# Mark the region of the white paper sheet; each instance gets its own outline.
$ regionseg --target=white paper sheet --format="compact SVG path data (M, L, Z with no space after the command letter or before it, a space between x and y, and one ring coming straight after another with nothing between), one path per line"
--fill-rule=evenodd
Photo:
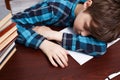
M76 52L75 52L68 50L69 55L72 57L73 57L73 59L79 63L81 65L82 65L87 62L93 58L93 56L88 55L78 52L80 53ZM75 32L70 28L66 28L62 30L60 31L62 32L75 34ZM117 39L107 44L109 45L106 47L109 47L115 43L120 40L120 38Z
M115 43L120 40L120 38L117 38L117 39L107 44L107 48L114 44Z
M74 60L75 58L75 62L76 61L81 65L82 65L94 57L92 56L91 56L81 53L70 51L68 51L69 55L73 57Z

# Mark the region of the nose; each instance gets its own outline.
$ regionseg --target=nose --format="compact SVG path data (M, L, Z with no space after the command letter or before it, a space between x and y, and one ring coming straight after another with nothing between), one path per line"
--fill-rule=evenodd
M81 35L84 36L88 36L86 34L82 32Z
M88 36L91 35L87 32L81 32L80 34L83 36Z
M79 30L75 28L73 28L74 32L78 34L81 34L81 30Z

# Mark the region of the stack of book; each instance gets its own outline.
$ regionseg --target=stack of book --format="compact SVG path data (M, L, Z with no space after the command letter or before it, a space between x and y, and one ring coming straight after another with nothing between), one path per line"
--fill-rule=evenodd
M12 22L11 17L12 17L11 13L9 13L1 20L0 21L0 71L2 68L6 63L12 56L15 52L16 50L15 44L15 40L17 36L17 31L16 24Z

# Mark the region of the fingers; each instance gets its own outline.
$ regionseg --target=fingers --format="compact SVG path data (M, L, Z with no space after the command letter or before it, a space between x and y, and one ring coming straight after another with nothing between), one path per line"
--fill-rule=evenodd
M66 66L64 64L58 56L55 56L53 57L60 67L64 68Z
M60 66L63 68L65 67L68 66L68 58L67 58L67 55L65 53L63 54L63 53L60 54L59 55L57 55L57 59L56 60ZM65 54L65 55L64 54Z
M41 45L40 48L47 56L49 60L52 64L52 65L56 67L61 66L63 68L69 65L68 64L67 61L68 63L67 51L59 45L54 43L47 40L44 40ZM52 47L51 48L51 46L52 46Z
M58 67L58 66L55 62L52 57L49 57L49 61L51 62L53 66Z
M62 51L62 54L68 63L68 55L67 57L68 53L65 49L63 53Z
M58 67L58 65L63 68L64 68L68 66L68 62L67 64L68 60L67 55L63 55L61 52L61 54L50 56L49 59L53 66Z

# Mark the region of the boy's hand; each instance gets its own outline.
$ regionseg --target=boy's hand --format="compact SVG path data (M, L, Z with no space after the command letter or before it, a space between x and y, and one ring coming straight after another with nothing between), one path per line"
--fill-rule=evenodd
M62 41L62 37L63 33L53 30L48 27L44 26L35 26L37 27L33 28L34 31L43 36L49 40L55 40L61 42Z
M40 49L45 53L52 64L53 66L58 67L58 65L62 67L63 68L64 68L69 65L68 64L67 61L68 63L67 51L59 45L47 40L44 40L40 46Z

